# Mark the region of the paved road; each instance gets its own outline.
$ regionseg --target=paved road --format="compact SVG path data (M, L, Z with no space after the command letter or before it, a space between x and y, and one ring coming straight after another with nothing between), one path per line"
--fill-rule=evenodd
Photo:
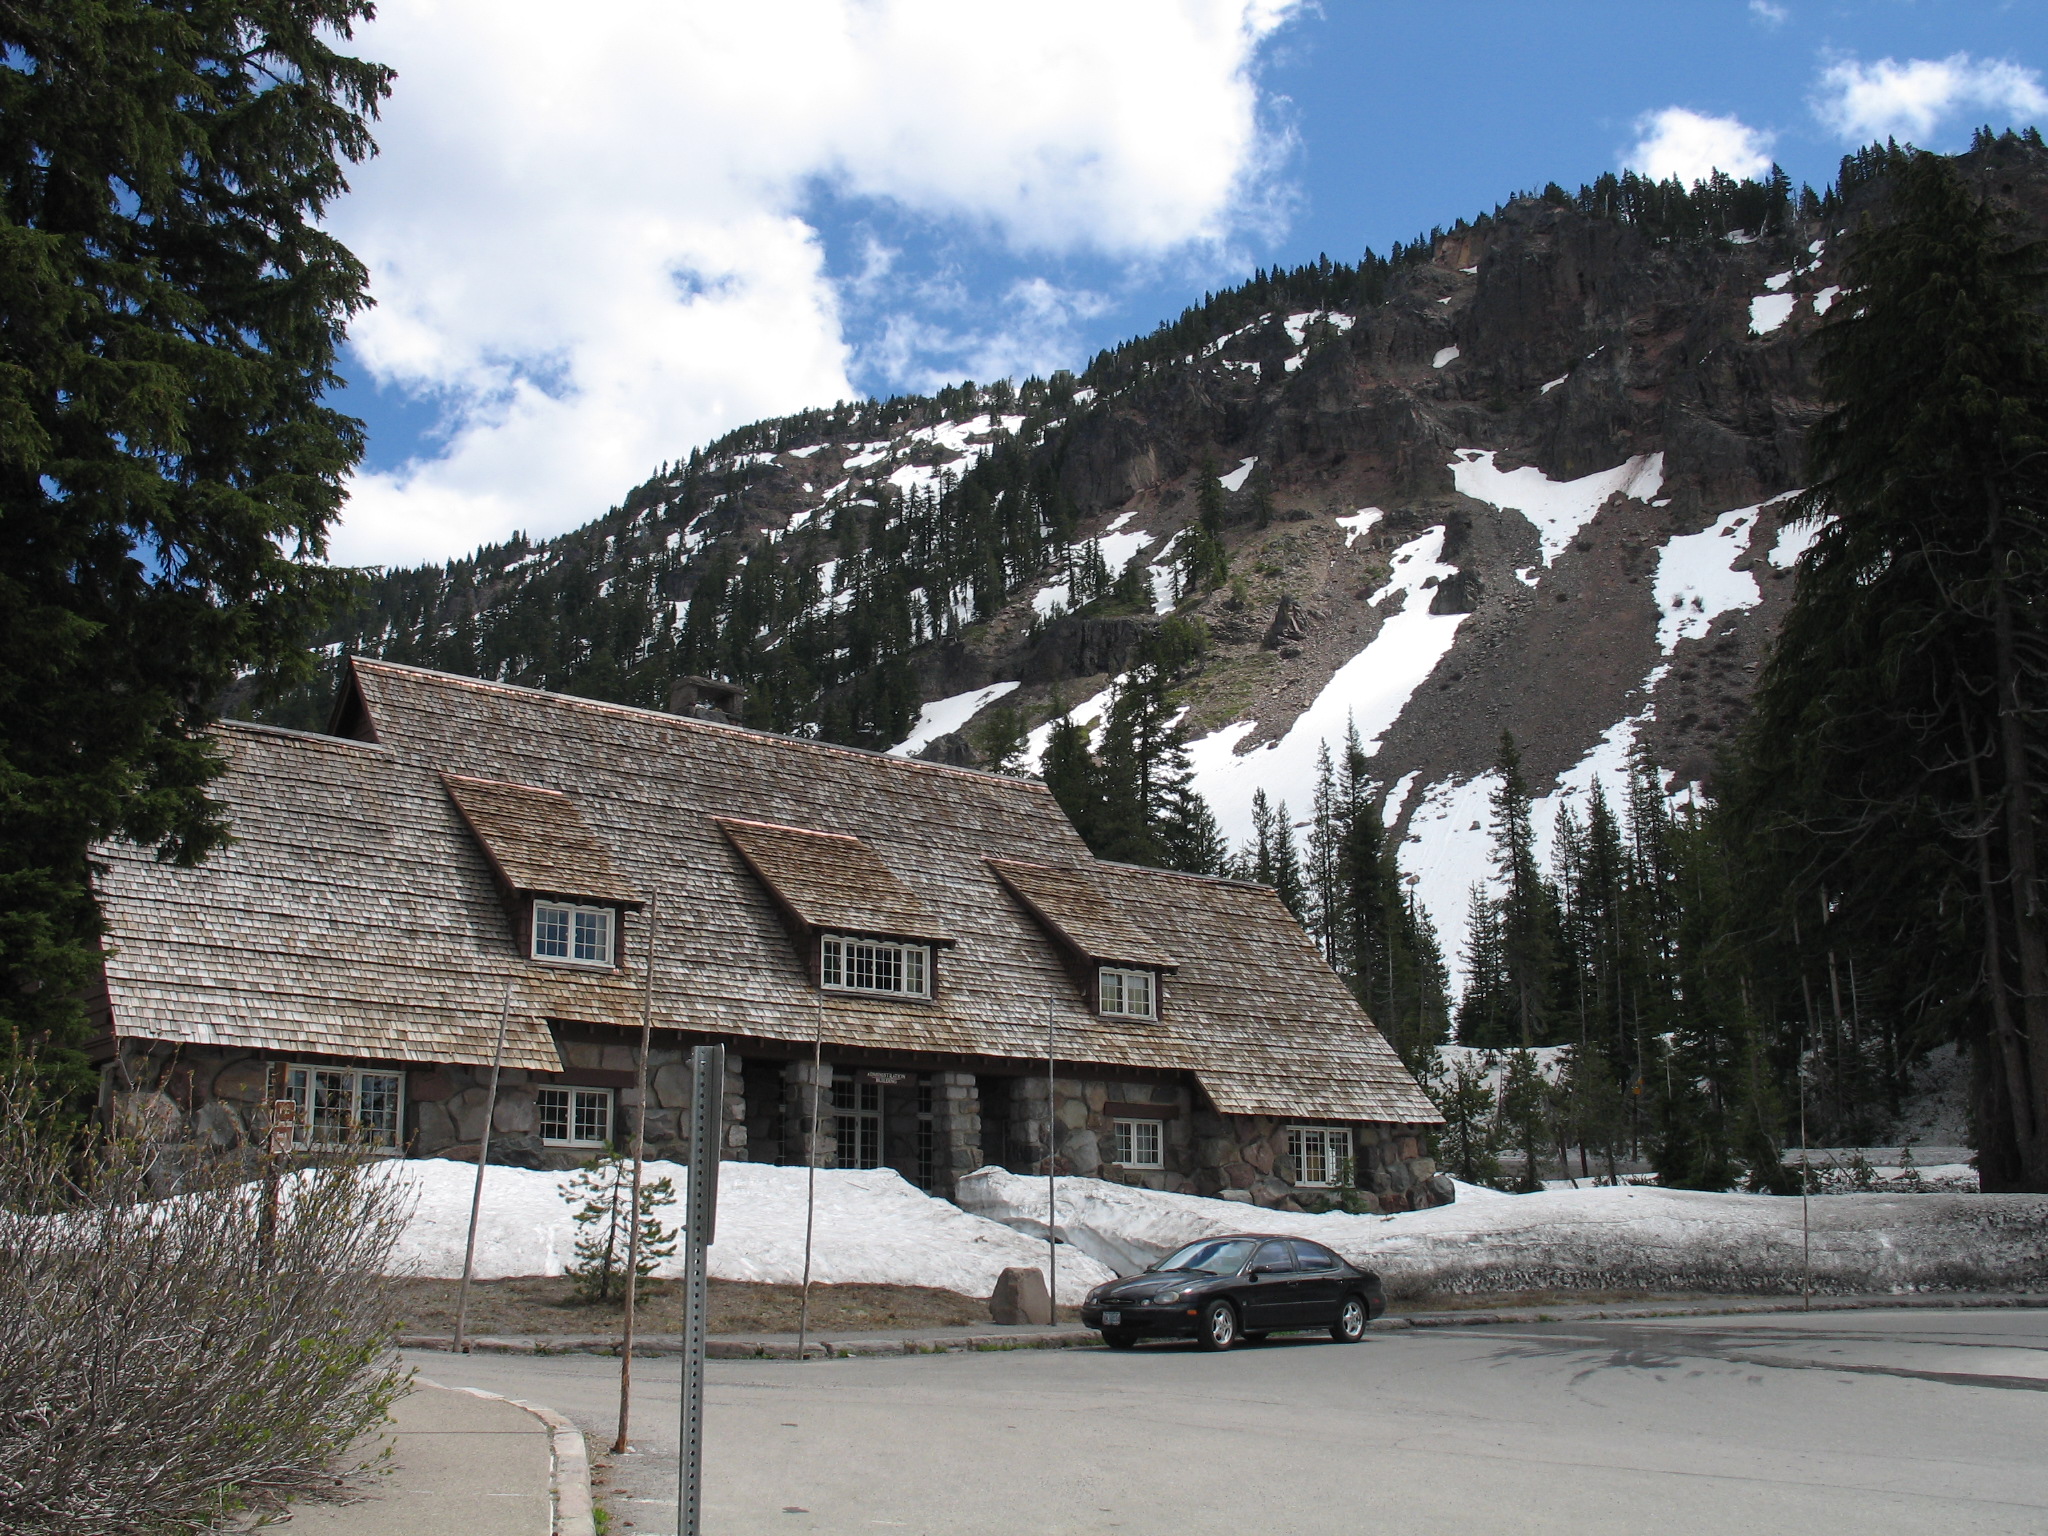
M1911 1311L1512 1326L1377 1334L1360 1346L1282 1340L1216 1357L1177 1347L796 1362L713 1362L709 1368L706 1533L911 1531L935 1536L1285 1532L1297 1536L1382 1530L1416 1536L1791 1533L1807 1536L2048 1531L2048 1311ZM436 1379L542 1400L605 1437L614 1427L616 1363L602 1358L414 1357ZM673 1532L675 1365L636 1362L641 1450L616 1467L613 1528L644 1536Z

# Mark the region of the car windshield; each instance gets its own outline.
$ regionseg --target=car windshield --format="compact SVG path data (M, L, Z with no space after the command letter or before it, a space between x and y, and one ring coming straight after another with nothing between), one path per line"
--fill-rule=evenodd
M1217 1275L1235 1274L1241 1269L1253 1246L1249 1240L1209 1240L1191 1244L1152 1265L1151 1269L1158 1272L1197 1271Z

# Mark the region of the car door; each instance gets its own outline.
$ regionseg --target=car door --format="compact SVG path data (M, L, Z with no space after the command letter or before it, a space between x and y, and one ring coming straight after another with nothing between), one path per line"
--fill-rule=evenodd
M1321 1245L1296 1238L1292 1242L1297 1268L1295 1282L1295 1320L1298 1326L1309 1327L1327 1326L1335 1321L1342 1289L1343 1273L1336 1255Z
M1290 1246L1283 1238L1261 1243L1247 1269L1239 1294L1243 1297L1244 1325L1247 1331L1294 1327L1296 1266Z

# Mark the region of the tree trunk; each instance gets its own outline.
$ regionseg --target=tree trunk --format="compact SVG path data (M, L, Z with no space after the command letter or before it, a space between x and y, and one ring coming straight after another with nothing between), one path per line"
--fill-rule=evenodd
M2026 1090L2027 1080L2022 1042L2012 1017L2011 1004L2004 977L2004 959L1996 887L1991 861L1990 838L1994 818L1985 813L1977 755L1973 748L1968 761L1978 831L1974 840L1984 936L1985 983L1990 1000L1996 1057L2003 1067L2007 1111L2017 1152L2033 1141L2033 1119ZM2008 1176L2002 1170L1991 1174L1994 1182L2005 1183ZM1980 1125L1989 1131L1991 1117L1980 1113Z
M2048 939L2039 902L2038 853L2026 748L2020 676L2010 603L2002 570L1994 573L1992 588L1998 688L1998 718L2003 774L2008 876L2019 971L2021 1015L2028 1072L2010 1086L2016 1104L2024 1098L2031 1135L2024 1136L2019 1147L2025 1187L2029 1192L2048 1193L2048 1137L2042 1134L2044 1117L2048 1117Z

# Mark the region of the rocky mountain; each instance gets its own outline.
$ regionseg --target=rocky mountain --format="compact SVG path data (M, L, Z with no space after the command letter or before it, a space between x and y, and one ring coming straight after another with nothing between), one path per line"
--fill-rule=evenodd
M1321 747L1359 732L1410 882L1455 956L1471 883L1487 874L1486 802L1502 732L1512 732L1537 795L1536 825L1641 748L1679 793L1709 784L1786 601L1802 535L1781 520L1820 401L1810 371L1813 337L1844 296L1837 253L1855 221L1880 208L1886 149L1845 160L1838 187L1795 195L1782 180L1685 188L1610 177L1573 195L1553 186L1377 258L1264 273L1070 375L813 411L744 428L656 474L589 526L542 544L519 538L443 567L381 573L327 646L665 708L683 676L720 675L748 688L745 722L975 765L1019 727L1031 765L1058 714L1099 719L1116 680L1178 616L1176 686L1196 782L1233 844L1249 835L1255 789L1306 817ZM2048 223L2048 156L2037 140L1985 135L1960 164L1988 194ZM311 694L281 704L274 718L313 723ZM1205 536L1221 550L1204 575L1187 556Z

